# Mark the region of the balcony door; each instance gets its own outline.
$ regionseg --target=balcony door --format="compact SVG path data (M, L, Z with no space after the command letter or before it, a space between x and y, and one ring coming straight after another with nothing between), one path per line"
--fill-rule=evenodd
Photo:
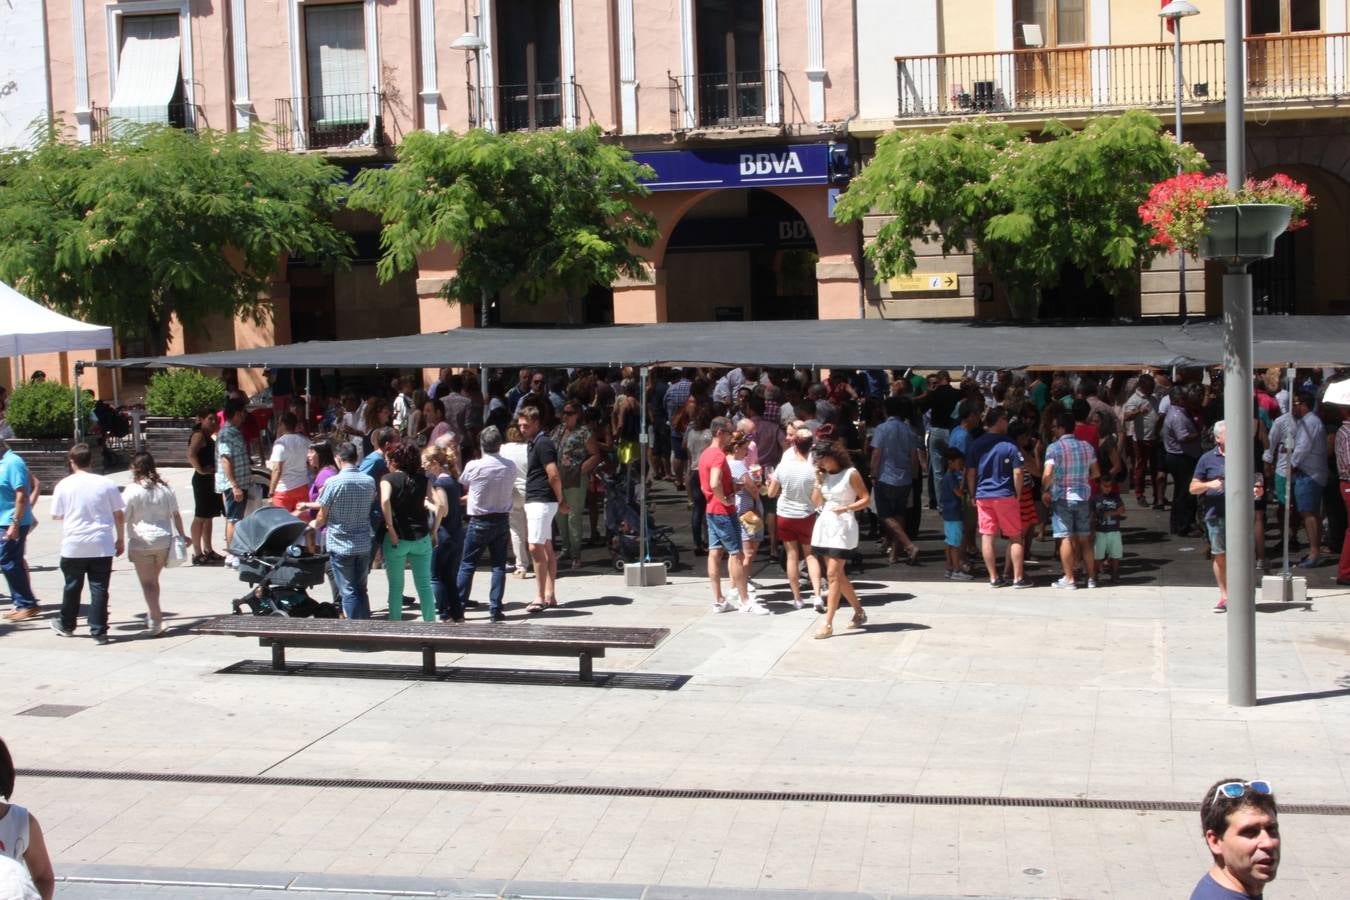
M306 125L312 147L334 147L362 141L370 125L370 87L365 36L365 17L362 3L304 5L304 19L307 86L308 95L305 99Z
M1046 109L1079 107L1091 100L1090 51L1087 45L1087 25L1086 0L1014 0L1014 46L1019 52L1015 54L1015 108Z
M1321 0L1249 0L1248 95L1260 97L1304 96L1326 92L1325 42L1321 30Z
M560 10L558 0L497 0L497 20L500 24L497 52L498 88L498 122L502 131L518 131L560 127L562 119L561 45Z
M763 58L763 12L761 0L698 0L695 10L697 59L696 92L700 125L724 125L751 124L764 121L766 92Z

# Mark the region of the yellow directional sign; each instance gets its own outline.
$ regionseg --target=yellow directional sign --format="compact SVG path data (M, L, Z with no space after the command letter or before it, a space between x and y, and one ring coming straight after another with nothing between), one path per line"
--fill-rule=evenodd
M959 290L959 280L956 273L913 273L909 275L892 277L886 282L892 293L913 292L954 291Z

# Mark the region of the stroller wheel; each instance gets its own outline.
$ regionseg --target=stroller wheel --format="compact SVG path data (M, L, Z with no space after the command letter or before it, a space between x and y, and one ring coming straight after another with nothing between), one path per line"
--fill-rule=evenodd
M616 556L613 561L614 566L616 570L621 573L625 572L626 561L620 556Z
M661 563L666 571L669 572L673 569L675 564L673 560L669 558L661 559Z

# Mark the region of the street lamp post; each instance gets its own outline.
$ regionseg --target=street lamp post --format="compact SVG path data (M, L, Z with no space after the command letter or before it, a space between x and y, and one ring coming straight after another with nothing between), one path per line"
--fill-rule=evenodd
M468 30L449 45L453 49L466 51L472 58L472 62L476 69L475 79L476 87L470 104L475 124L480 128L485 127L484 116L484 101L482 85L482 62L481 53L487 47L487 43L476 30ZM488 325L488 293L483 289L480 293L480 327L486 329ZM480 388L483 401L486 405L488 393L488 366L484 363L480 363ZM471 60L466 55L466 85L469 80L468 69Z
M1200 10L1187 0L1173 0L1160 10L1159 16L1171 24L1174 37L1174 99L1175 107L1174 128L1176 144L1181 145L1183 141L1182 105L1183 101L1183 82L1181 19L1198 14ZM1186 288L1186 260L1184 251L1178 251L1179 279L1179 313L1184 323L1188 314ZM1177 174L1181 174L1179 166Z

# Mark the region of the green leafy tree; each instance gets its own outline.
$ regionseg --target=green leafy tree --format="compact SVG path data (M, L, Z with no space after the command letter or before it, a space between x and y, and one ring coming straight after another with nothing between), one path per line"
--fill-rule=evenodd
M1095 117L1079 132L1050 121L1037 141L1005 124L982 119L954 124L939 132L894 131L880 138L874 158L853 182L836 207L836 220L854 223L869 214L891 216L865 250L881 280L915 270L915 241L938 243L944 255L964 251L970 242L977 265L988 268L1006 289L1014 316L1034 317L1042 290L1056 286L1065 267L1079 268L1088 284L1097 283L1116 293L1137 283L1139 270L1160 251L1137 213L1153 184L1182 170L1195 172L1205 166L1202 156L1189 145L1178 146L1151 113L1138 110L1114 117Z
M257 133L186 132L168 126L134 128L105 143L84 146L53 129L44 132L33 148L0 155L0 278L52 307L85 320L113 325L121 336L143 337L159 350L166 346L171 318L176 315L186 330L199 330L209 315L265 317L270 308L259 298L282 259L292 252L337 265L349 250L350 239L331 222L342 171L315 156L268 152Z
M349 198L350 206L374 211L384 223L379 277L385 281L416 266L418 253L446 244L460 254L456 274L443 286L442 295L451 302L468 302L503 293L526 304L562 294L570 321L575 321L576 301L594 285L609 285L621 276L647 277L635 248L651 246L658 234L654 217L634 206L631 200L648 192L638 179L650 173L620 147L602 142L598 128L496 135L478 129L464 134L415 132L402 141L394 167L362 171Z

